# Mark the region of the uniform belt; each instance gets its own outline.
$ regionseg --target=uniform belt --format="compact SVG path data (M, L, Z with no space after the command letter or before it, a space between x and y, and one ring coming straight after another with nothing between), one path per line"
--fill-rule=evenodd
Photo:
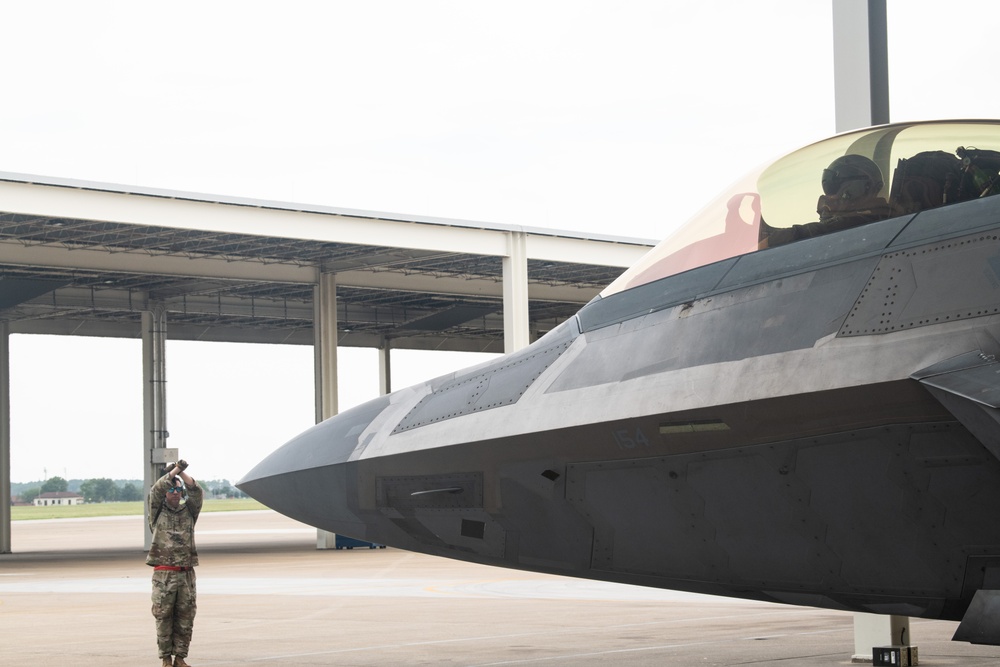
M170 571L181 572L193 570L193 567L170 566L164 565L159 565L154 567L154 570L163 571Z

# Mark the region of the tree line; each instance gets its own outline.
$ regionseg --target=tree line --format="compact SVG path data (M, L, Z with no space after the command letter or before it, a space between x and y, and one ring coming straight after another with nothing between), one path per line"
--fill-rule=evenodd
M75 490L82 495L86 503L141 501L145 499L145 490L141 488L141 481L124 481L120 483L108 478L96 478L81 481ZM61 477L55 476L44 481L38 486L29 485L21 490L11 488L24 502L32 503L40 494L52 492L67 492L70 488L70 482ZM228 480L215 480L207 482L199 482L209 495L227 497L246 497L243 493L231 486Z

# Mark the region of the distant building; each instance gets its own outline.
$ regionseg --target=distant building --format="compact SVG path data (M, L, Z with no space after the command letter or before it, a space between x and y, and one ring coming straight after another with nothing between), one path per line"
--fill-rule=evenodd
M83 496L78 493L70 492L46 492L37 496L34 501L35 506L75 505L82 504L84 500Z

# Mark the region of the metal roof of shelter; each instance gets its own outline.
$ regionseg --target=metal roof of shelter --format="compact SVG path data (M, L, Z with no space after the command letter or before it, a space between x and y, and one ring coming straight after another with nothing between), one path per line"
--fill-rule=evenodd
M141 337L140 315L155 303L166 309L169 339L313 344L313 291L321 272L336 274L339 345L377 347L387 340L395 348L504 351L502 265L513 234L525 235L528 259L529 317L532 332L543 333L573 314L654 244L649 240L294 204L113 185L0 172L0 319L9 321L9 332Z

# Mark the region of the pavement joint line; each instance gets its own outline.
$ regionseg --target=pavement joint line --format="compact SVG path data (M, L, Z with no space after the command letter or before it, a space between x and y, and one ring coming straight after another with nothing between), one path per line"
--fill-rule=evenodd
M547 656L534 658L485 663L478 663L468 667L496 667L503 665L525 664L559 660L566 660L617 654L691 647L728 644L729 640L712 641L668 644L642 647L632 647L625 649L614 649L602 651L569 654L558 656ZM785 633L778 635L771 635L770 638L781 638L847 632L850 628L838 628L834 629L796 633ZM808 656L800 656L788 658L790 660L805 657L821 657L829 654L822 653ZM761 637L744 637L744 641L761 639Z
M264 656L242 661L233 661L211 662L212 665L223 665L240 664L246 662L261 662L330 655L376 651L419 646L428 646L538 636L567 635L585 633L590 635L595 629L612 631L638 627L645 627L657 625L673 625L680 622L712 621L781 615L792 615L792 610L779 609L747 615L738 614L687 619L678 619L614 625L579 627L562 630L547 628L535 632L479 636L416 642L407 642L359 647L343 648L320 651ZM612 650L612 651L575 654L565 657L590 657L607 654L665 649L704 645L718 645L728 643L728 641L720 641L673 644ZM509 662L485 663L469 667L487 667L491 665L516 664L555 659L553 656L531 660ZM841 632L847 632L846 627L822 631L799 633L787 633L781 636L792 636Z

